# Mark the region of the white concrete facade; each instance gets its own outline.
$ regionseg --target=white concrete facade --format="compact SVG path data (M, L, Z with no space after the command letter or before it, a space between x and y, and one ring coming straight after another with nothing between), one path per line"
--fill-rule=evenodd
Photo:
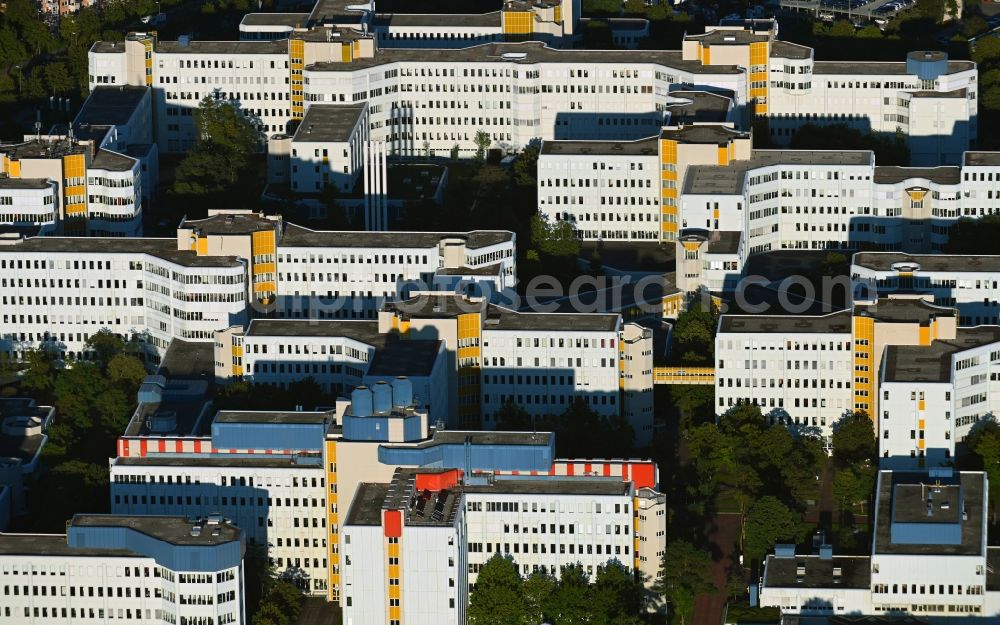
M715 345L716 395L716 414L722 414L741 403L756 403L770 424L782 424L794 430L819 434L828 444L835 423L852 409L852 385L853 357L850 312L842 312L820 317L778 317L727 315L721 319Z

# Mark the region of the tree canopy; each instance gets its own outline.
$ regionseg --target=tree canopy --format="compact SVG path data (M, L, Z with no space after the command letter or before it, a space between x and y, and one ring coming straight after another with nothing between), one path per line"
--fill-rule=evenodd
M475 586L469 597L468 619L469 625L538 625L545 622L555 625L631 625L642 610L644 599L642 585L620 562L613 560L598 566L592 581L580 564L563 567L558 579L544 573L536 572L525 578L521 577L518 566L513 556L496 553L480 568Z
M677 618L675 622L685 625L691 620L696 596L714 590L711 580L710 573L713 564L711 556L708 552L687 541L681 540L674 540L668 543L662 558L659 576L655 584L656 591L662 595Z
M971 255L994 254L996 249L996 243L1000 238L1000 215L989 215L977 219L969 218L961 218L951 226L948 241L945 245L945 252L949 254L962 254ZM1000 77L998 77L998 94L1000 94ZM1000 75L1000 69L994 70Z
M783 542L797 543L802 537L802 530L799 515L789 508L776 498L771 496L765 496L755 503L751 508L747 518L745 532L746 536L745 549L746 553L752 557L761 558L771 551L776 543Z
M874 426L870 417L864 412L855 412L846 416L834 425L832 439L834 459L842 466L850 467L867 466L873 466L877 461L878 446Z
M690 458L691 473L687 478L688 511L696 515L704 514L707 506L718 497L727 500L744 521L741 543L746 548L746 521L752 506L763 497L775 498L797 514L805 508L807 502L818 495L817 475L826 459L820 439L809 432L800 432L795 435L785 427L768 425L759 408L754 405L740 404L721 415L717 423L706 423L689 428L684 434Z

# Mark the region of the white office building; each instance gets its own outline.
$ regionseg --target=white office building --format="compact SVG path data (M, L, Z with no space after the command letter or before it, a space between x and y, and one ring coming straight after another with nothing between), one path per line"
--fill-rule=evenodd
M599 567L616 560L630 571L639 566L638 548L646 538L652 543L663 538L663 501L642 508L650 514L648 523L635 507L641 501L633 483L612 477L518 476L470 475L456 469L398 469L387 483L361 483L343 528L345 617L349 622L374 624L389 621L464 624L469 595L484 564L497 553L512 558L522 576L545 572L557 578L566 566L580 565L591 578Z
M861 283L855 286L859 294L870 298L872 294L889 295L896 293L913 293L931 296L936 305L957 308L960 326L997 325L1000 320L1000 256L941 255L916 255L896 253L866 252L853 255L851 271L852 280Z
M937 339L927 346L887 346L881 369L880 392L879 441L883 468L943 465L954 461L956 444L962 442L979 421L996 414L1000 406L1000 326L981 326L972 328L959 328L954 338Z
M828 442L835 422L852 410L853 357L851 311L843 311L820 316L766 315L724 315L720 320L715 345L716 397L716 413L721 414L742 403L759 405L769 424L782 424L794 430L818 434Z
M829 546L821 549L820 555L797 555L793 546L778 546L774 555L768 555L761 582L760 605L779 608L783 614L812 616L860 615L880 617L965 618L996 619L1000 614L1000 582L994 572L1000 550L987 546L988 492L986 475L981 472L957 472L948 467L922 471L880 471L878 480L871 556L834 556Z
M157 361L173 338L212 342L215 332L246 323L256 310L275 310L278 316L294 318L375 318L380 303L435 284L438 273L448 276L442 283L454 291L469 288L488 294L503 290L516 282L514 235L508 232L480 231L469 233L396 233L320 232L241 212L181 223L176 239L71 237L8 238L0 242L0 316L2 349L19 357L24 350L42 345L79 357L88 338L104 327L122 336L138 336L150 346L150 357ZM461 275L480 273L485 266L493 269L467 283Z
M31 625L46 623L113 623L125 621L144 624L165 622L190 625L229 624L242 625L248 621L245 609L243 560L246 546L242 532L221 517L199 518L77 514L68 522L66 535L0 534L0 582L4 599L0 608L0 618L7 622Z

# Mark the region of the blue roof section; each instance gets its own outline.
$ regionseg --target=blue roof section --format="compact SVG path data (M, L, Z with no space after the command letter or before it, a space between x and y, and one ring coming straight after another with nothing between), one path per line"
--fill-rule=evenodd
M416 446L397 446L383 445L378 448L378 461L383 464L401 466L414 466L432 468L460 468L469 473L479 470L524 471L547 472L552 466L555 455L555 437L549 433L459 432L447 431L436 433L430 441Z
M243 533L228 524L205 525L198 536L191 535L192 524L180 517L164 517L101 515L77 515L67 530L67 544L73 548L126 550L151 558L158 564L173 571L196 572L214 572L240 566L245 552L245 541ZM213 534L213 528L219 528L219 535Z
M223 411L218 414L212 424L211 431L213 448L219 450L233 449L286 451L321 450L327 429L335 419L331 413L319 412L229 412Z

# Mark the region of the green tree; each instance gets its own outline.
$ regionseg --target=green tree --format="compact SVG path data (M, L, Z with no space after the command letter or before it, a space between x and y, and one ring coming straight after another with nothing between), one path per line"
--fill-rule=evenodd
M77 431L82 432L95 426L94 418L97 404L108 389L107 379L103 375L99 366L95 362L78 361L60 372L55 381L54 390L56 405L61 419L67 422Z
M547 620L546 607L557 586L557 580L548 574L535 572L523 581L522 594L524 605L522 625L539 625Z
M714 339L717 319L713 312L704 310L698 306L693 306L681 313L674 324L672 339L676 345L671 349L684 354L692 353L697 355L690 360L690 364L706 364L714 361Z
M663 596L680 625L685 625L692 618L695 597L700 594L710 592L714 590L710 575L713 564L710 554L687 541L675 540L668 544L662 558L659 576L654 585L654 589Z
M284 580L278 580L271 587L266 598L267 602L275 604L280 609L282 613L288 616L289 621L293 623L297 622L300 614L303 597L302 591L292 583Z
M102 328L88 338L85 344L86 349L95 353L97 360L102 367L107 365L114 356L122 352L125 347L125 340L107 328Z
M533 188L536 186L537 174L537 164L540 151L538 146L534 144L529 144L522 149L518 154L513 164L513 173L515 183L519 185Z
M23 389L37 395L45 396L52 390L55 376L55 362L56 356L55 352L42 349L32 349L26 351L24 357L25 367L23 371L21 384Z
M617 16L621 14L622 8L622 4L617 0L584 0L582 7L583 14L587 16Z
M533 421L531 415L520 406L512 402L505 402L501 407L496 416L497 425L497 429L504 431L527 431L533 429Z
M195 147L178 166L176 173L175 191L179 193L200 194L231 188L239 181L241 174L245 172L251 156L259 149L260 134L249 119L233 104L224 100L205 97L193 114L197 131Z
M523 622L525 613L522 595L523 582L513 559L509 556L505 557L497 553L484 564L478 575L474 591L470 594L467 615L469 625L506 625Z
M973 458L978 461L979 468L986 472L989 485L989 495L990 507L995 511L997 507L997 496L1000 496L1000 426L994 418L990 417L979 421L966 438L966 445Z
M582 34L582 47L593 50L608 50L616 48L611 27L607 21L599 19L592 19L587 22Z
M989 215L978 219L964 218L958 220L950 229L948 242L945 246L945 252L949 254L991 254L995 252L996 241L1000 240L1000 215ZM991 89L996 92L998 96L997 106L1000 107L1000 87Z
M109 477L106 461L103 466L78 460L69 460L53 467L50 471L33 483L30 492L29 508L32 520L31 525L33 531L50 533L65 532L65 522L77 513L107 513L109 509L108 495Z
M474 142L476 146L476 151L475 158L479 161L484 161L486 156L487 151L492 142L490 134L483 130L478 130L474 137Z
M542 253L554 257L571 258L575 259L579 255L580 243L571 226L567 222L561 221L551 225L544 216L537 214L532 217L531 226L531 237L532 245Z
M715 395L713 386L692 384L675 384L670 386L670 396L673 404L681 413L686 415L699 410L713 407Z
M796 543L801 537L800 520L798 515L773 496L765 496L751 507L747 519L745 550L749 556L760 559L773 549L774 545L780 541Z
M863 505L871 496L875 487L876 471L875 467L845 467L837 471L832 484L832 494L838 505L842 516L845 511L852 510L854 506L859 504Z
M835 425L832 438L833 456L842 466L854 467L859 466L870 466L875 463L877 455L877 441L872 420L865 412L855 412L846 416Z
M581 565L577 564L563 567L556 590L551 594L546 610L556 625L586 625L594 621L591 587L588 581L588 576Z
M68 93L74 89L74 81L65 62L58 61L46 64L43 69L45 80L50 93L56 95Z
M592 623L602 623L612 624L619 615L638 615L643 607L643 589L641 584L619 561L613 560L597 568L591 594L591 606L594 616Z
M846 20L838 20L832 26L829 33L831 37L848 38L852 38L855 36L856 30L853 24Z
M603 416L593 411L583 399L579 398L552 422L535 420L536 429L544 429L548 426L552 426L556 433L557 452L562 457L625 457L631 452L635 432L626 420L617 415Z

